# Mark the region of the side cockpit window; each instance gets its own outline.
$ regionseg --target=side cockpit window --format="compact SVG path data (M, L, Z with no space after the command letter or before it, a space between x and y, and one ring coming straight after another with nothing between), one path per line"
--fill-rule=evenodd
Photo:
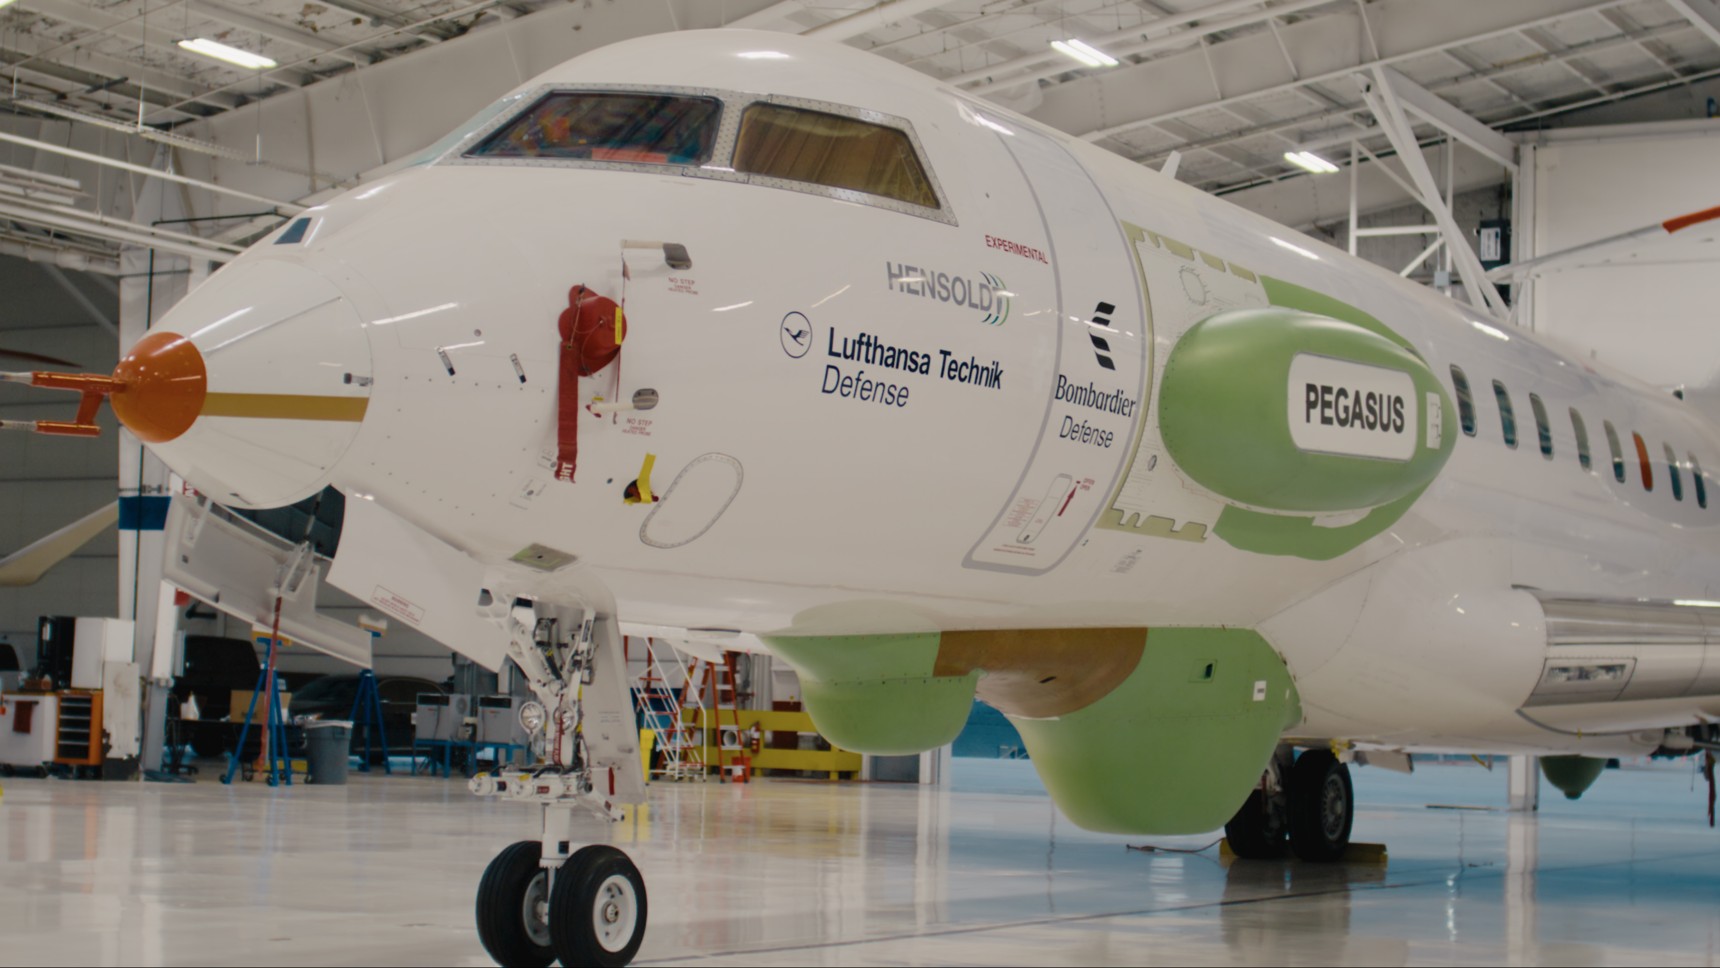
M467 158L575 160L660 165L699 165L711 157L719 125L721 102L714 98L682 95L623 92L562 92L549 93L465 154Z
M734 167L737 172L883 197L930 209L940 208L938 197L907 133L897 128L830 113L762 102L746 107L736 141Z

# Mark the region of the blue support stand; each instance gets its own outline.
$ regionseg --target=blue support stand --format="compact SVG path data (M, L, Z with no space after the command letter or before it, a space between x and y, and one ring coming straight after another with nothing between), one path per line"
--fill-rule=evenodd
M252 696L232 759L222 779L222 784L230 784L234 776L242 767L246 740L254 719L258 698L266 693L267 753L265 767L269 786L292 785L292 771L287 749L285 725L281 710L278 679L274 674L276 639L270 638L268 660L264 665Z
M378 744L382 757L382 765L386 774L391 775L388 740L384 723L377 682L373 670L366 669L361 672L358 686L350 716L355 731L362 727L364 731L363 751L360 755L359 771L369 772L374 739Z

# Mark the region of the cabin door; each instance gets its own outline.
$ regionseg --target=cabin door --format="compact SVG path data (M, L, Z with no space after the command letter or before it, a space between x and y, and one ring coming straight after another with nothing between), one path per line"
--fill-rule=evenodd
M989 529L977 540L964 561L964 567L1040 575L1054 568L1085 540L1101 512L1133 440L1136 421L1144 418L1144 379L1151 340L1137 275L1122 224L1089 174L1060 143L1011 121L995 118L1000 140L1026 178L1043 222L1056 283L1058 337L1054 357L1046 361L1045 406L1036 445Z

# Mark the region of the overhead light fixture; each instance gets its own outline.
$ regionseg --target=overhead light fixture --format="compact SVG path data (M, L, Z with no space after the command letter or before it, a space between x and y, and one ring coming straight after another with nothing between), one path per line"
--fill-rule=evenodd
M759 51L749 51L737 53L737 56L744 59L763 60L770 60L789 59L790 55L783 52L772 50L761 50Z
M1288 152L1284 153L1284 159L1311 173L1318 174L1336 173L1340 170L1338 166L1309 151Z
M13 2L13 0L0 0L0 8L3 8Z
M1050 46L1057 51L1089 67L1097 68L1119 66L1119 60L1080 39L1071 39L1067 41L1051 41Z
M251 70L257 70L278 67L276 60L201 37L193 39L183 39L176 42L180 48L208 57Z

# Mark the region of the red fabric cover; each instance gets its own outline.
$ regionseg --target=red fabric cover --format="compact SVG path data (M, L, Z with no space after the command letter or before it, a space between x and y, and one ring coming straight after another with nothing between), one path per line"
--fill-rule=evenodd
M617 338L619 308L615 301L594 292L583 285L575 285L569 292L567 309L563 310L557 320L561 346L558 381L558 417L556 479L573 482L577 459L577 431L580 405L579 376L591 376L616 359L620 351L620 342ZM619 328L624 339L625 322Z

